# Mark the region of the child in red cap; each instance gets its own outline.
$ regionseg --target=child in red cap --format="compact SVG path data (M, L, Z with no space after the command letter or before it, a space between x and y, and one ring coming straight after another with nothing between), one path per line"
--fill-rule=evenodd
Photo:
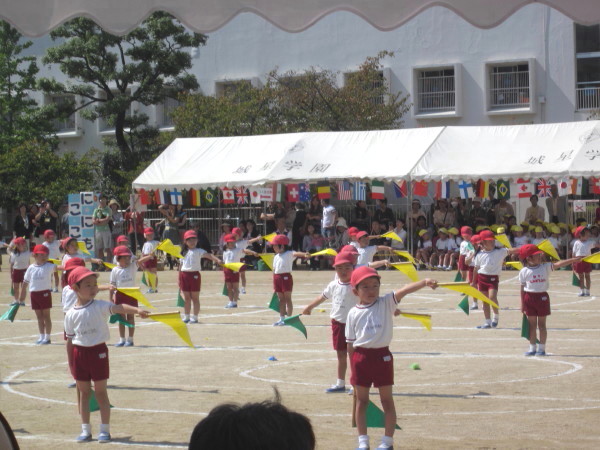
M17 237L9 244L9 260L12 286L14 299L10 306L18 304L21 306L25 306L25 301L24 303L26 293L23 284L25 273L30 263L31 253L28 249L27 241L21 237Z
M82 423L82 433L75 439L79 442L90 441L92 437L90 421L89 401L91 393L91 382L94 382L95 395L100 409L101 424L98 439L99 443L106 443L111 441L110 428L110 405L106 387L109 376L109 366L108 349L105 342L110 338L109 328L107 322L110 315L115 314L138 314L144 318L148 316L148 312L126 304L117 305L110 302L94 299L98 292L97 279L98 275L83 267L75 267L68 276L68 283L78 296L77 304L67 312L64 321L68 352L72 355L71 372L77 383L77 389L80 396L80 405L79 409Z
M357 267L364 266L375 268L389 265L389 260L385 259L374 262L373 259L377 252L384 252L391 253L391 247L383 245L369 245L369 241L372 237L365 231L361 231L356 234L356 238L359 245L357 249L359 254L357 262Z
M245 255L258 255L256 252L252 251L249 254L246 250L248 246L258 241L263 238L261 236L257 236L253 238L247 239L243 239L243 233L242 229L238 227L233 227L231 234L236 238L235 247L243 252L236 254L240 257L239 261L230 261L233 262L240 262ZM246 266L242 266L239 272L240 282L241 280L241 286L240 291L242 294L246 294ZM222 258L225 260L225 257Z
M144 270L149 272L154 275L155 287L149 286L147 293L158 293L158 284L157 265L158 259L155 254L155 252L160 242L154 239L155 234L154 229L150 227L146 227L144 230L144 237L146 240L143 245L142 250L142 256L152 255L152 257L145 261L143 265Z
M51 289L52 277L56 270L57 265L48 262L49 249L42 244L34 246L33 255L35 262L28 267L24 276L24 283L28 286L30 294L32 308L36 315L40 335L36 344L46 345L51 343L50 334L51 336L52 322L50 316L50 310L52 306ZM26 289L24 285L23 292Z
M529 322L529 335L530 347L524 356L545 356L545 347L547 339L546 318L551 314L550 299L548 293L550 272L581 260L581 257L558 261L554 263L550 262L542 263L542 256L544 252L540 250L534 244L527 244L520 248L519 255L525 266L519 273L519 280L521 284L521 311L526 315ZM537 332L539 328L539 345L536 350Z
M395 407L392 395L392 387L394 383L393 358L389 348L393 336L393 323L392 316L401 314L397 306L403 297L427 286L433 289L437 288L437 280L426 279L410 284L399 290L380 296L380 277L374 269L363 266L354 270L351 277L351 284L355 295L359 297L359 303L351 309L348 315L345 332L351 364L351 380L356 396L356 421L358 433L359 449L369 449L369 438L367 434L366 412L369 401L369 392L372 385L378 389L385 416L385 434L379 447L384 449L393 447L393 436L397 420Z
M237 246L238 240L235 233L236 227L233 232L223 237L225 244L222 257L224 263L238 263L245 254L251 255L258 257L257 253L251 250L246 249L245 246ZM227 289L229 301L225 308L237 308L239 299L239 283L242 270L235 271L224 267L223 269L224 281Z
M326 390L327 393L345 392L345 377L347 369L347 345L345 337L345 328L348 314L351 308L358 303L358 297L354 294L350 281L355 262L355 257L353 253L349 251L341 251L335 258L333 266L336 273L336 279L329 283L322 293L311 303L305 308L302 314L310 315L313 309L322 303L327 300L331 300L332 306L330 315L333 347L337 354L337 383Z
M575 241L572 248L573 248L572 255L575 257L583 257L591 255L591 250L600 246L595 240L591 239L590 240L591 232L587 227L580 226L575 229L574 234ZM591 280L590 274L592 269L592 265L585 261L580 261L574 265L573 268L579 279L580 292L577 296L590 296Z
M60 261L60 242L56 240L56 233L52 229L48 229L43 232L44 242L41 243L49 249L49 259ZM54 287L51 292L58 292L59 282L59 275L58 271L54 271Z

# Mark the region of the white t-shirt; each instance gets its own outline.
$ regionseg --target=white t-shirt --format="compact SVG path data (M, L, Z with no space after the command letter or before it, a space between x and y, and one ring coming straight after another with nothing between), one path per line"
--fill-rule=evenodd
M282 253L275 254L273 261L273 274L292 273L294 255L292 251L286 251Z
M107 321L112 312L112 308L114 304L106 301L94 299L82 306L73 306L66 314L64 321L64 328L67 338L71 338L73 344L86 347L92 347L106 342L110 337L109 327Z
M407 233L405 229L403 228L399 231L396 227L393 231L402 239L402 243L396 240L392 240L391 243L391 247L396 250L404 250L405 248L405 244L404 244L407 240Z
M420 240L417 245L419 249L420 248L424 248L422 249L428 248L432 248L433 246L433 244L431 240L421 242Z
M330 315L331 318L341 323L346 323L348 314L352 307L353 307L358 303L359 299L353 292L350 283L343 283L336 279L328 284L328 285L322 293L322 296L332 301L332 309Z
M13 269L24 270L28 268L30 264L30 258L31 254L29 251L25 251L18 254L14 253L10 253L9 262L13 265Z
M350 241L349 244L350 245L354 246L357 249L361 248L360 247L360 243L359 245L358 241Z
M348 315L346 325L346 338L347 342L352 343L354 347L373 348L378 348L387 347L391 343L393 331L393 315L396 308L397 302L393 293L389 293L379 298L369 305L364 305L358 304L351 309Z
M475 250L474 249L473 245L469 242L465 240L463 240L460 245L459 252L460 255L466 255L471 252Z
M64 254L62 260L62 265L64 266L68 260L77 257L85 260L85 255L79 251L72 255L71 255L67 253Z
M42 245L46 246L49 250L49 258L59 260L60 258L60 245L59 241L56 240L52 242L43 241Z
M546 239L544 238L533 238L532 243L533 244L537 246L540 243Z
M459 248L455 241L454 237L449 237L447 240L447 250L451 252L457 251Z
M436 249L441 251L445 251L448 249L448 245L449 239L438 239L436 242Z
M329 228L334 227L335 223L334 222L336 211L335 207L332 205L328 205L323 208L322 215L322 228Z
M525 267L519 271L519 282L526 287L524 287L524 291L537 293L546 292L549 288L549 282L550 274L553 269L553 263L544 263L534 267Z
M521 236L515 236L514 239L514 245L517 249L518 248L529 243L529 239L527 236L523 235Z
M246 249L247 248L249 244L248 243L249 240L247 239L241 239L237 241L236 242L236 248L242 249Z
M77 295L75 291L68 285L63 288L61 299L63 310L64 313L68 312L75 304L77 301Z
M52 276L55 271L57 266L47 261L44 265L31 264L27 269L24 276L24 281L28 283L30 292L36 292L40 291L51 290L51 284Z
M201 259L207 252L200 248L196 248L188 250L182 261L181 269L180 270L184 272L193 272L201 270Z
M502 268L503 262L508 254L508 249L504 248L496 248L491 251L481 250L475 257L474 262L474 266L478 269L478 273L486 275L500 275Z
M118 265L111 270L110 276L109 280L110 284L118 288L129 287L136 287L135 279L136 273L138 269L137 264L134 263L132 257L132 261L128 267L122 267Z
M240 262L240 260L244 255L243 248L238 248L236 247L232 249L227 248L229 249L224 250L222 259L224 263L229 263Z
M377 246L373 245L362 248L358 246L358 254L357 263L355 267L365 266L372 262L373 258L377 251Z
M143 245L142 250L142 254L144 255L148 255L154 252L158 246L159 242L155 240L150 240L152 241L146 241Z
M595 244L593 240L589 239L585 241L576 240L573 246L573 257L587 256L591 255L591 250Z

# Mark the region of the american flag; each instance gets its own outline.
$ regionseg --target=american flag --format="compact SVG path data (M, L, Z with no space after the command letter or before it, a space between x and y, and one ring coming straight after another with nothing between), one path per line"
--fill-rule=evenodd
M546 181L548 180L543 179L539 178L541 179L537 179L537 188L538 196L541 197L550 197L551 195L551 184Z
M338 199L341 200L351 200L352 198L352 191L350 183L347 181L338 181L337 183L338 195Z
M236 187L234 188L235 194L237 200L237 204L241 205L248 204L249 202L249 195L248 191L245 186L240 186L242 187Z
M366 201L366 183L364 182L355 182L353 185L353 200L361 201Z

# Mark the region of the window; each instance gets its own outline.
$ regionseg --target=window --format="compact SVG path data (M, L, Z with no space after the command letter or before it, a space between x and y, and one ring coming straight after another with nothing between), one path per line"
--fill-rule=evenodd
M224 81L216 82L216 87L215 92L217 97L225 97L223 96L231 97L235 97L236 95L241 89L250 87L252 84L250 80L234 80L232 81Z
M53 120L53 125L55 130L57 134L69 134L77 132L76 119L76 113L72 113L67 117L63 117L57 118ZM48 102L54 104L60 112L62 108L66 106L75 102L75 95L65 95L63 96L52 96L47 99Z
M586 26L575 24L576 55L577 78L576 89L576 108L579 110L600 109L600 25Z
M457 117L461 115L461 64L455 64L457 65L433 67L421 67L413 68L413 89L415 100L415 107L412 112L416 118L426 118Z
M173 128L174 124L172 115L173 111L180 105L180 101L175 98L169 97L165 97L162 103L156 106L156 117L157 125L162 129L169 128Z
M109 124L109 122L106 118L100 117L98 120L98 130L100 134L114 134L114 124ZM122 96L131 97L132 93L131 89L127 89L125 93L121 94L121 92L116 90L112 91L115 96L124 95ZM126 117L131 117L133 113L133 104L131 104L129 109L126 112ZM106 98L106 94L102 91L98 92L98 96L102 98Z
M526 60L524 61L514 61L494 63L490 63L486 65L486 76L487 108L488 114L535 113L535 103L533 100L535 89L534 64L534 60Z
M387 85L389 90L390 83L389 81L390 77L390 69L386 69L377 72L372 80L369 80L368 84L363 87L365 91L373 90L374 94L371 99L372 103L376 105L382 105L387 103L386 95L383 88ZM344 74L344 83L347 84L357 75L357 72L349 72Z

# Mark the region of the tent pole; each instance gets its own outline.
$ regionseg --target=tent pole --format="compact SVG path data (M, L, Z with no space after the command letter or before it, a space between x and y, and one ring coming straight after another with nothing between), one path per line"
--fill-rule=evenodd
M412 181L410 174L407 181L408 199L409 203L407 207L407 210L405 218L407 225L407 235L409 239L409 245L407 245L407 249L411 254L414 254L414 248L413 229L412 218L409 217L409 212L411 212L413 196Z

